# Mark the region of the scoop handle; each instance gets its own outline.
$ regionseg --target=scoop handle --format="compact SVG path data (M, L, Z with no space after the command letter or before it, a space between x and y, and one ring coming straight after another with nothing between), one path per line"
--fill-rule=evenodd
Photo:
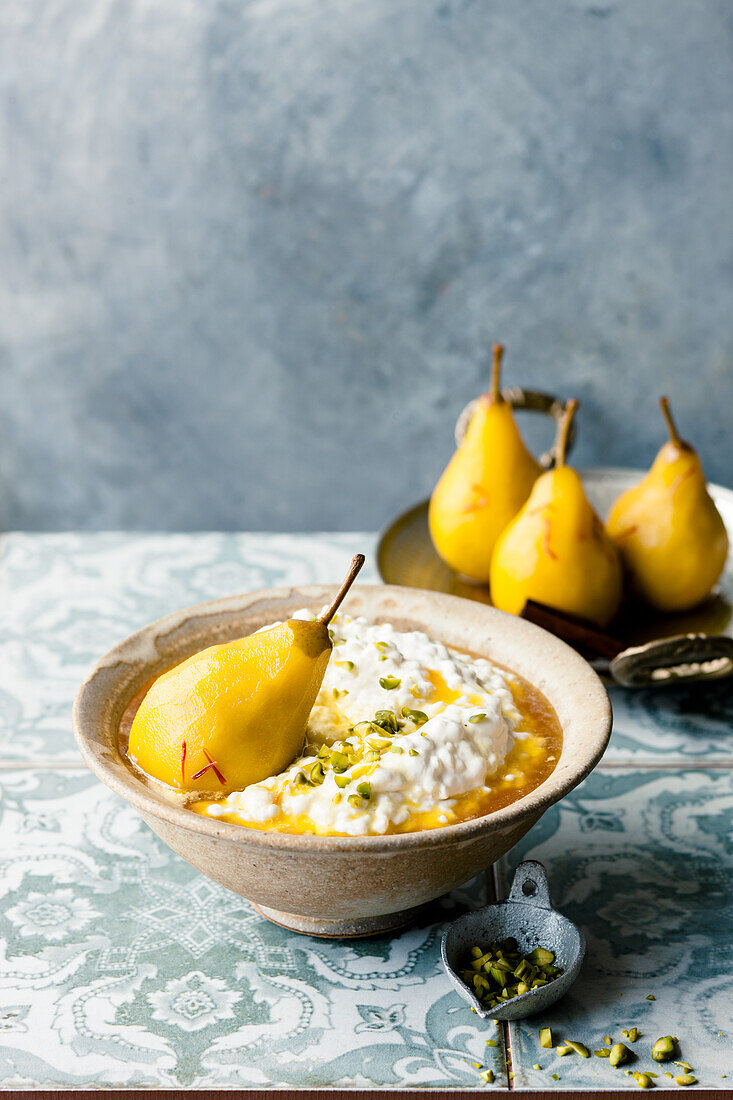
M528 860L519 864L515 873L508 901L519 902L547 909L552 908L546 870L542 863L532 860Z

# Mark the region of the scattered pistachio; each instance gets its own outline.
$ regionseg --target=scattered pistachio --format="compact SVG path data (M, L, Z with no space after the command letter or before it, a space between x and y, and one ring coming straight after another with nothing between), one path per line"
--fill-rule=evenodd
M570 1040L566 1040L566 1045L570 1047L578 1054L584 1058L590 1058L590 1053L587 1047L582 1043Z
M635 1027L633 1027L628 1031L627 1036L630 1042L633 1043L637 1041L639 1037L639 1030Z
M416 757L420 755L419 751L411 748L408 753L409 756Z
M646 999L650 1001L655 1001L656 999L654 995L652 994L650 994L646 996Z
M428 715L419 710L415 710L408 707L403 707L400 714L405 718L413 722L416 726L420 727L428 721Z
M680 1060L675 1060L675 1064L679 1066L688 1071L692 1071L692 1066L685 1062Z
M554 1072L551 1076L552 1079L555 1080L559 1080L559 1075L555 1073Z
M574 1048L570 1045L559 1045L556 1049L557 1056L563 1057L573 1052Z
M654 1082L648 1073L635 1073L634 1077L639 1087L647 1089L648 1088L654 1087Z
M549 1028L542 1028L539 1032L540 1045L544 1048L551 1048L553 1044L551 1029Z
M390 645L390 643L385 641L378 641L374 643L374 644L377 649L381 652L388 652Z
M651 1052L652 1059L656 1062L663 1062L671 1060L678 1051L678 1047L677 1038L670 1035L658 1038L652 1047Z
M385 690L393 690L399 688L401 685L401 680L393 676L389 676L385 677L380 677L379 682L380 686Z
M358 794L354 793L347 796L347 801L356 808L358 809L362 808L362 804L363 800Z
M542 1066L539 1064L535 1063L532 1068L538 1071L540 1071L542 1070Z
M483 1081L488 1084L492 1084L494 1081L494 1074L491 1069L487 1069L487 1070L481 1073L480 1076Z
M510 1070L508 1073L508 1078L511 1080L513 1080L515 1076L515 1074L514 1072Z
M686 1086L693 1085L697 1083L697 1079L693 1075L688 1073L688 1074L677 1075L674 1079L677 1085Z
M604 1035L604 1043L610 1047L613 1043L613 1040L611 1036L606 1035L605 1037Z
M344 775L334 774L334 780L338 788L341 789L345 788L350 782L350 778Z
M628 1061L632 1052L623 1044L617 1043L612 1046L609 1057L609 1062L611 1066L616 1067Z
M499 1045L497 1041L491 1039L487 1039L489 1040L486 1040L486 1045L490 1047L498 1047Z
M353 671L355 667L355 663L349 659L344 661L335 661L334 663L336 667L342 668L348 671Z
M324 781L324 773L323 766L320 760L317 760L311 767L309 773L310 781L315 785L321 785Z
M486 713L480 712L470 716L468 720L470 723L475 724L486 719Z
M606 1058L610 1056L610 1047L604 1047L594 1050L593 1052L596 1057Z
M483 1068L482 1064L478 1062L471 1062L470 1064L475 1068L479 1069Z
M371 785L367 782L361 782L357 787L357 792L363 799L368 800L371 798Z

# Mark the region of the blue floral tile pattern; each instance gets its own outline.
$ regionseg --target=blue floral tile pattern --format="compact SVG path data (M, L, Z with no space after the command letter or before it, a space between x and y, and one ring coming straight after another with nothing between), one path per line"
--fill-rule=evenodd
M352 554L359 550L370 553L374 541L372 535L346 534L313 535L205 534L74 534L31 535L16 533L0 536L0 760L78 761L71 731L71 706L75 691L92 662L116 642L147 623L180 608L236 592L301 583L330 583L343 575ZM362 575L364 582L374 581L375 574L370 560Z
M444 922L468 907L486 902L484 877L440 902L428 923L392 937L345 944L301 937L268 923L242 899L198 874L162 844L132 809L82 771L18 770L0 772L0 940L5 946L0 965L0 1085L213 1087L465 1087L476 1083L478 1060L506 1083L503 1049L486 1047L485 1038L501 1037L494 1026L479 1020L452 991L440 965L438 945Z
M586 931L589 951L581 975L565 998L544 1015L510 1026L516 1087L546 1089L558 1073L557 1088L638 1088L634 1079L599 1058L561 1057L539 1047L538 1030L550 1026L556 1043L563 1039L579 1040L593 1050L602 1046L605 1034L623 1043L622 1030L637 1026L642 1036L632 1048L639 1060L630 1068L660 1072L656 1085L677 1087L663 1072L673 1067L655 1065L650 1058L651 1044L663 1034L680 1036L683 1059L693 1066L702 1087L723 1087L733 1076L733 773L730 769L673 771L641 768L610 772L595 771L577 790L549 811L509 855L506 875L524 858L540 859L547 867L556 907Z
M701 760L733 762L733 692L730 679L710 682L702 686L694 683L655 689L629 690L614 686L609 689L614 712L614 730L604 759L606 763L621 761L642 764L648 760L667 764L670 760L687 761Z
M484 878L437 902L423 924L395 936L346 944L299 937L266 922L247 902L205 879L168 850L129 808L78 765L69 719L74 692L91 662L115 641L160 615L203 600L259 587L334 581L354 552L374 546L368 535L134 535L0 535L0 1088L75 1087L255 1088L368 1087L459 1089L480 1086L475 1062L494 1071L497 1088L508 1086L502 1031L474 1016L440 970L439 939L446 920L487 900ZM516 1088L637 1088L634 1080L597 1058L562 1057L538 1047L537 1030L551 1025L555 1036L598 1046L603 1035L639 1026L638 1066L660 1072L656 1085L676 1087L647 1057L657 1036L677 1032L702 1087L721 1088L733 1081L733 829L733 691L724 683L659 691L611 692L615 711L613 739L602 764L579 788L545 815L495 872L505 888L519 859L531 857L546 863L557 905L587 931L590 953L577 984L547 1015L509 1028ZM369 561L363 579L376 579Z

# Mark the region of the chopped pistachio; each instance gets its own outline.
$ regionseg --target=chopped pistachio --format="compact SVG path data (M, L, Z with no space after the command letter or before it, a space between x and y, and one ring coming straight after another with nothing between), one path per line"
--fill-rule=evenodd
M556 1047L556 1052L559 1057L563 1057L573 1052L574 1048L570 1044L566 1045L560 1045Z
M604 1035L604 1043L610 1047L613 1043L613 1040L611 1036L606 1035L605 1037Z
M371 797L371 785L367 782L362 782L357 787L357 793L364 799L369 800Z
M646 999L650 1001L655 1001L656 999L654 995L652 994L650 994L646 996Z
M559 1075L555 1073L554 1072L551 1076L552 1079L555 1080L559 1080Z
M632 1053L624 1044L616 1043L611 1049L609 1057L609 1062L611 1066L615 1067L628 1061Z
M576 1053L585 1058L590 1058L590 1053L587 1047L582 1043L570 1040L566 1040L566 1045L571 1047Z
M417 757L420 755L419 751L413 748L409 749L408 755L413 757Z
M398 677L391 676L381 677L379 681L380 686L385 690L393 690L399 688L401 685L401 681Z
M653 1045L651 1051L651 1057L656 1062L665 1062L671 1060L677 1052L677 1038L670 1035L659 1037Z
M334 774L334 780L336 784L339 789L343 789L349 784L351 780L349 776L337 774Z
M335 661L334 663L336 667L342 668L348 671L353 671L355 667L355 663L349 659L344 661Z
M553 1044L551 1029L549 1028L542 1028L539 1032L540 1045L544 1048L551 1048Z
M483 1068L482 1064L478 1062L470 1062L470 1063L474 1068L481 1069Z
M688 1073L688 1074L677 1075L674 1079L677 1085L686 1086L693 1085L697 1083L697 1079L693 1075Z
M487 1070L481 1073L480 1076L483 1081L488 1084L492 1084L494 1081L494 1074L491 1069L487 1069Z
M403 707L401 713L403 717L411 721L418 727L424 725L428 720L428 715L419 710L415 710L408 707Z
M309 775L311 783L317 785L321 785L324 781L324 772L322 762L318 760L310 767Z
M554 963L555 959L554 953L541 947L536 947L527 957L533 964L544 966Z
M486 719L486 713L480 712L470 716L468 720L470 723L475 724Z
M538 1071L540 1071L542 1070L542 1066L539 1064L535 1063L532 1068Z
M362 808L362 803L363 801L360 795L354 793L348 796L347 801L356 808L358 809Z
M593 1052L596 1057L606 1058L610 1056L610 1047L604 1047L594 1050Z
M486 1045L490 1047L497 1047L499 1046L498 1042L492 1039L487 1039L486 1041Z
M630 1042L633 1043L637 1041L639 1037L639 1032L636 1027L633 1027L627 1032L627 1036Z
M635 1073L634 1077L639 1087L647 1089L648 1088L654 1087L654 1083L651 1077L646 1073Z
M374 644L377 649L382 652L387 652L390 647L390 643L385 641L378 641L374 643Z

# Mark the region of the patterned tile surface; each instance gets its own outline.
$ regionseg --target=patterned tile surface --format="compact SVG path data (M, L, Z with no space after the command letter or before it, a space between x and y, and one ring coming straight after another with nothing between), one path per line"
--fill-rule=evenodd
M416 1086L451 1088L478 1084L474 1060L495 1070L497 1085L507 1085L501 1032L473 1017L440 970L438 944L443 921L484 899L485 882L477 881L438 903L425 924L394 937L347 945L294 936L262 920L247 903L208 881L168 851L126 806L79 768L69 723L73 692L92 660L118 639L157 616L209 598L258 587L334 580L354 551L372 548L373 537L361 535L11 535L0 537L0 1087L89 1085L191 1087ZM612 693L617 721L605 764L533 829L498 872L508 881L516 861L531 855L547 863L557 905L584 927L589 937L589 960L571 993L546 1016L510 1028L517 1087L637 1087L632 1079L597 1059L550 1058L537 1046L537 1029L549 1023L557 1035L598 1045L601 1036L636 1024L644 1034L636 1049L670 1030L685 1034L684 1057L696 1067L701 1085L722 1088L733 1076L727 1056L733 1033L731 852L733 691L723 684L695 691Z
M547 867L556 907L585 930L589 949L581 975L566 997L545 1014L510 1027L516 1087L545 1088L552 1073L559 1074L558 1087L637 1088L636 1081L599 1058L559 1057L539 1046L538 1029L550 1025L554 1038L579 1040L592 1049L600 1047L606 1034L623 1043L622 1030L637 1026L642 1035L633 1048L639 1060L632 1068L660 1072L656 1085L678 1087L659 1068L649 1058L650 1045L661 1035L674 1034L682 1039L681 1057L694 1067L701 1085L721 1088L733 1074L733 773L730 769L674 771L640 769L593 773L577 790L549 811L509 855L504 873L509 877L521 859L540 859Z
M652 761L663 764L673 760L681 762L699 760L733 762L733 691L729 680L708 683L704 685L690 684L666 688L631 691L615 686L609 688L614 712L614 727L611 740L604 759L606 763L621 761L642 764Z
M444 921L486 900L484 876L441 902L424 925L395 936L346 945L298 936L266 922L247 902L196 873L158 840L132 809L83 771L35 771L31 769L0 772L0 938L5 946L0 969L0 1080L3 1085L188 1086L390 1086L464 1087L476 1081L471 1061L481 1061L506 1081L502 1049L484 1045L498 1030L477 1018L453 992L440 966L438 945Z

